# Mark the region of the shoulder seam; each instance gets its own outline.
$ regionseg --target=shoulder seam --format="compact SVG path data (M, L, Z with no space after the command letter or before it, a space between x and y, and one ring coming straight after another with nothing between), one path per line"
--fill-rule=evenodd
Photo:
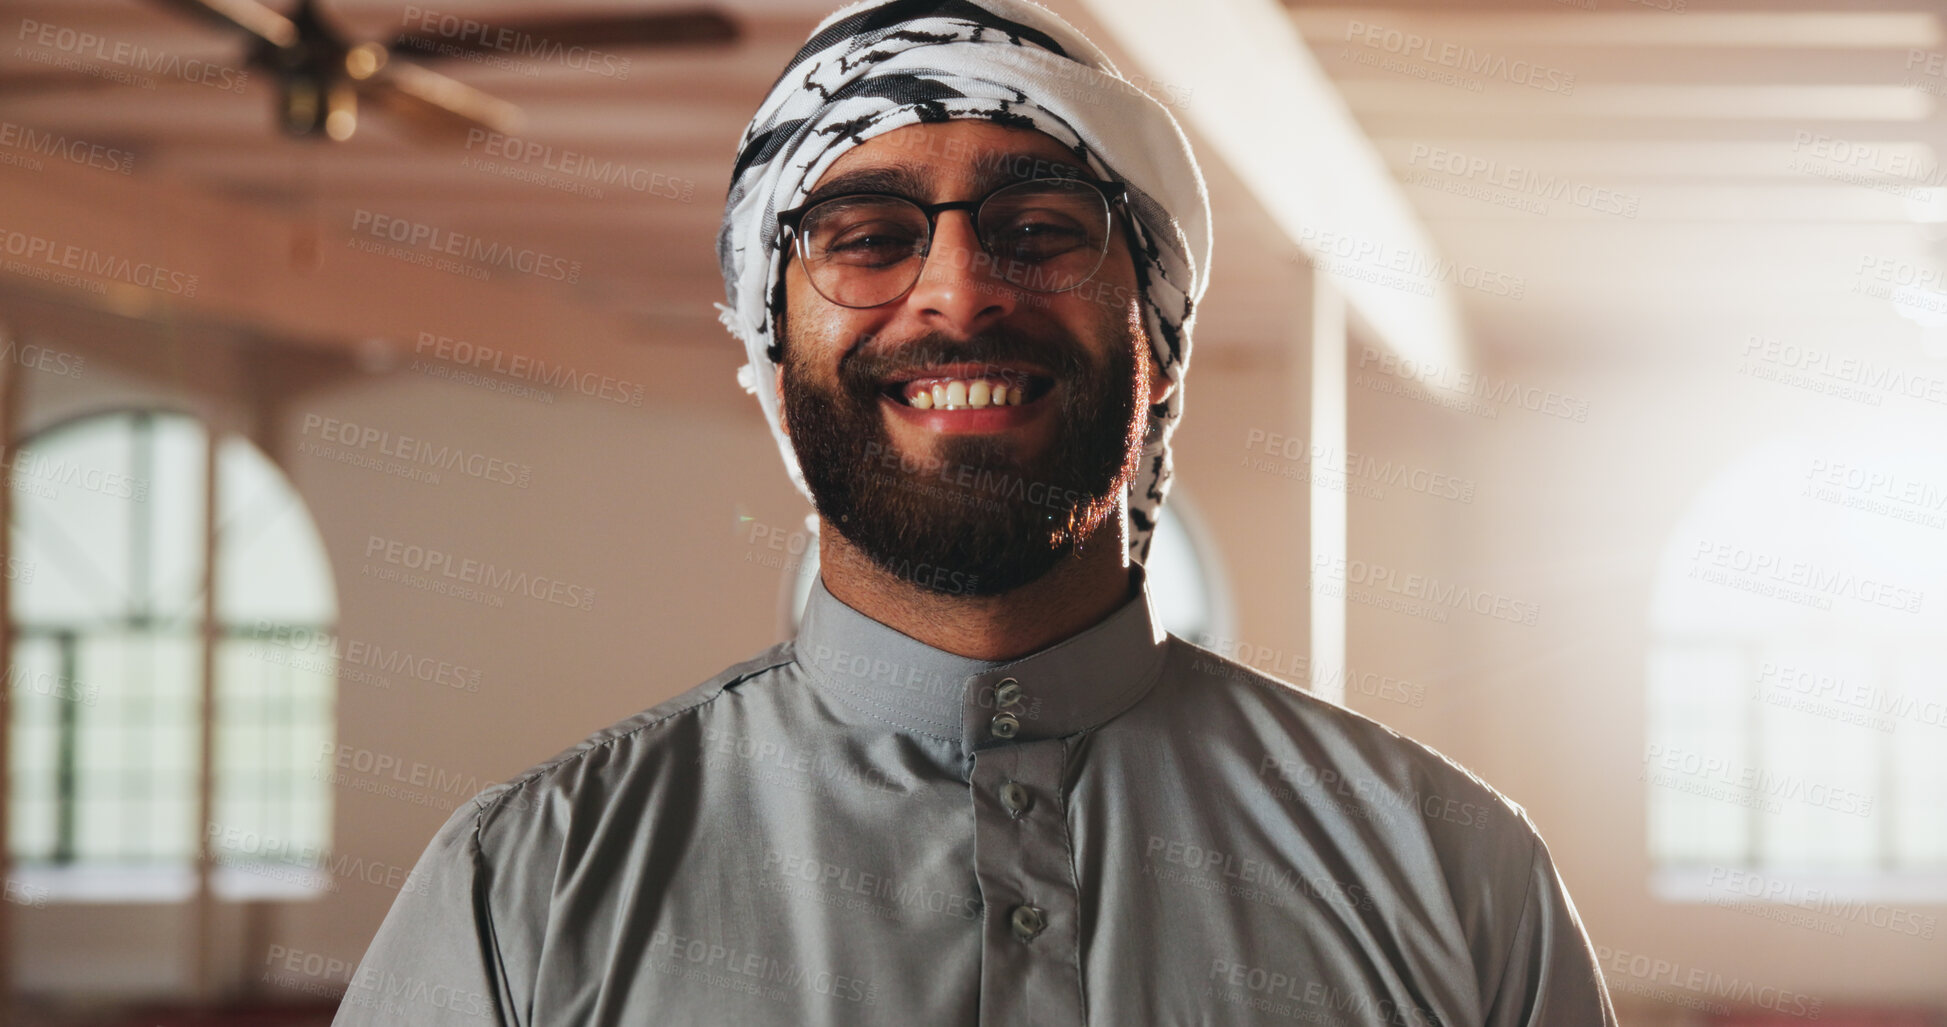
M1444 752L1377 719L1343 704L1323 698L1294 683L1269 675L1191 642L1171 635L1194 653L1204 655L1225 665L1225 670L1206 669L1204 673L1221 678L1238 680L1262 690L1288 699L1292 697L1328 714L1345 717L1352 723L1382 732L1394 741L1407 746L1448 772L1457 774L1470 785L1521 816L1519 804L1472 769Z
M536 780L586 756L590 753L669 722L679 716L702 708L715 701L728 689L794 660L792 640L776 644L756 657L728 669L713 679L715 686L685 705L669 710L662 715L593 743L581 743L571 750L531 768L523 774L504 782L499 792L484 802L478 795L473 800L479 809L475 831L484 829L486 820L500 809L508 796Z

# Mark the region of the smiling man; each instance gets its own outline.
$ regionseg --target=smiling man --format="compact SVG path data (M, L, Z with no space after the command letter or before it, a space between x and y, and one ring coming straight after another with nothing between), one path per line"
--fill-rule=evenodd
M1170 478L1169 437L1181 413L1194 310L1209 276L1209 216L1201 176L1177 124L1066 22L1020 0L896 0L848 7L825 21L782 74L741 143L718 246L729 298L723 318L750 356L741 380L759 399L793 478L818 510L822 569L796 637L602 733L458 809L433 841L353 979L337 1023L670 1024L1084 1024L1607 1025L1616 1022L1584 932L1542 841L1523 811L1457 765L1374 722L1181 642L1160 628L1141 562Z

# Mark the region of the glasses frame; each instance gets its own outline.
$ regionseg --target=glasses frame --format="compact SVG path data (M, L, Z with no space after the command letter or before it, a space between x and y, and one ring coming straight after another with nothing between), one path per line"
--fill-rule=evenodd
M1127 213L1127 184L1120 181L1069 176L1042 176L1003 183L976 199L926 204L897 193L871 192L847 193L826 197L780 212L776 216L781 236L788 235L791 241L790 248L807 267L806 279L822 298L846 309L871 309L897 302L909 294L923 276L925 264L937 233L937 218L941 213L952 210L967 210L973 224L978 245L996 263L1003 258L992 252L978 227L982 208L994 196L1006 190L1041 182L1082 184L1094 188L1104 199L1110 218L1109 231L1104 237L1102 257L1106 257L1110 235L1117 231L1116 213ZM898 294L878 303L861 306L843 303L825 294L810 271L810 255L804 251L809 238L800 231L801 222L809 211L830 202L857 199L862 197L878 197L903 201L920 210L926 219L927 233L919 270L912 283ZM1095 271L1064 289L1036 289L1030 286L1015 286L1028 291L1049 295L1071 291L1091 281L1100 270L1103 261L1099 257Z

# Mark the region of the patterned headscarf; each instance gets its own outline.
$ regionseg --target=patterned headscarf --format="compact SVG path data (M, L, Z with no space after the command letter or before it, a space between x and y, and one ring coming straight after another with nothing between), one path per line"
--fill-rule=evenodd
M1156 518L1172 477L1168 442L1181 415L1194 312L1208 282L1211 236L1207 192L1187 140L1166 107L1128 82L1082 33L1048 10L1025 0L869 0L840 9L822 22L772 86L741 140L717 245L729 305L717 304L722 322L744 345L750 362L739 369L739 382L758 397L795 486L811 499L788 436L781 430L775 379L782 350L771 334L786 301L781 269L786 251L775 213L800 205L835 159L870 138L908 125L971 117L1038 130L1068 147L1095 176L1125 182L1138 245L1134 254L1144 320L1159 365L1176 386L1163 403L1151 405L1142 463L1129 489L1130 558L1145 563Z

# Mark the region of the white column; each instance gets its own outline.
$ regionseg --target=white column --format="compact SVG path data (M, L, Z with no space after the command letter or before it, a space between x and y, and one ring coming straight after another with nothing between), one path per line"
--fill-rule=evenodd
M1348 518L1345 480L1320 469L1347 465L1347 420L1346 309L1344 297L1324 273L1314 270L1311 343L1310 410L1311 474L1309 504L1311 574L1309 671L1314 694L1341 705L1345 700L1346 630L1346 584L1343 579L1317 573L1318 568L1342 567L1347 553ZM1320 590L1328 581L1338 586L1330 592Z

